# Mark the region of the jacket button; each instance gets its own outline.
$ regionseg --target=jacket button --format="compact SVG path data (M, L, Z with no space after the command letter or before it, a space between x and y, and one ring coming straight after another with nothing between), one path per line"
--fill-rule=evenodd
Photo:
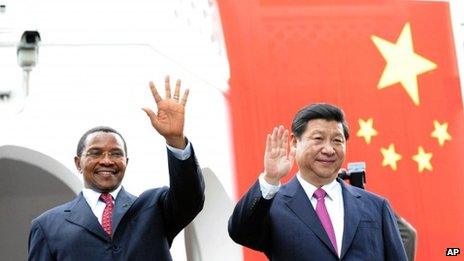
M119 246L115 245L114 244L112 248L114 252L120 251L118 250L120 249Z

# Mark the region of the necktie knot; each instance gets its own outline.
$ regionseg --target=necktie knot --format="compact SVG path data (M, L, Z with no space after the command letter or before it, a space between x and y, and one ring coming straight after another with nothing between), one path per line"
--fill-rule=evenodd
M113 202L112 195L108 193L102 193L100 197L100 199L108 205L108 204L112 204Z
M321 188L318 188L314 193L313 195L317 200L322 199L324 199L327 194L326 191Z

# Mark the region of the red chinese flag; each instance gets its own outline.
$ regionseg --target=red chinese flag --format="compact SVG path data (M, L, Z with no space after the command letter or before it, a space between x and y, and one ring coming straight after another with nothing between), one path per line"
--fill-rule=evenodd
M425 1L331 1L266 0L243 1L224 0L219 2L231 70L229 101L232 120L238 194L243 196L262 170L266 134L276 125L283 124L288 128L296 111L306 105L317 102L333 103L344 108L352 135L347 144L347 161L365 161L367 165L367 189L388 198L395 210L416 228L418 235L417 260L444 260L447 247L464 247L463 174L464 128L463 109L451 28L449 4L445 2ZM245 250L246 260L264 260L263 255L250 250Z

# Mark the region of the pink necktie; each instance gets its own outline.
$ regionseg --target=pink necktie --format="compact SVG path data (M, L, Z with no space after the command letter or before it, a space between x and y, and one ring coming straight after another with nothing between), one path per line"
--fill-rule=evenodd
M102 201L104 201L106 205L102 215L102 226L106 233L111 237L112 235L112 212L114 204L113 205L113 200L111 194L107 193L103 193L100 197Z
M331 220L325 205L325 197L327 193L321 188L319 188L314 192L313 196L317 199L316 212L329 238L336 252L338 253L337 246L337 244L333 227Z

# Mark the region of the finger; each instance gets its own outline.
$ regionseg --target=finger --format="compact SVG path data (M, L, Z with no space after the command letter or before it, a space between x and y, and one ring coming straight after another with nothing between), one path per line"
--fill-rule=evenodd
M266 154L270 154L271 152L271 134L267 134L266 142L266 146L265 150Z
M277 136L278 140L278 146L280 149L283 148L284 139L283 138L284 130L285 130L283 126L281 124L278 129L278 134L277 132L278 138Z
M188 99L189 91L189 89L186 89L182 97L181 102L182 105L185 106Z
M277 137L278 128L276 126L273 130L271 137L271 148L275 148L278 144Z
M157 130L158 130L159 122L157 116L151 109L147 108L142 108L143 112L144 110L145 112L150 119L152 126Z
M288 140L289 132L286 128L283 133L282 140L283 138L284 142L288 143Z
M285 129L283 125L279 125L278 134L279 132L279 137L281 137L284 132Z
M145 111L145 112L152 122L153 122L153 119L156 119L157 116L156 115L151 109L145 107L141 109L144 111Z
M176 82L174 93L173 97L175 100L179 100L180 91L181 81L179 78Z
M157 90L153 82L151 80L149 84L151 91L151 92L154 98L156 103L159 103L162 99L158 92L157 91Z
M277 130L277 142L276 146L278 155L281 156L285 156L286 154L286 152L283 143L283 135L284 129L282 125L280 125Z
M171 94L170 79L169 75L166 75L165 78L165 97L166 99L170 99L171 98Z
M275 153L275 149L279 144L277 138L277 133L279 129L276 126L272 132L271 139L271 151L274 151Z
M288 145L288 141L289 131L287 130L285 130L282 137L281 142L282 140L281 148L283 148L285 152L286 155L287 153Z

